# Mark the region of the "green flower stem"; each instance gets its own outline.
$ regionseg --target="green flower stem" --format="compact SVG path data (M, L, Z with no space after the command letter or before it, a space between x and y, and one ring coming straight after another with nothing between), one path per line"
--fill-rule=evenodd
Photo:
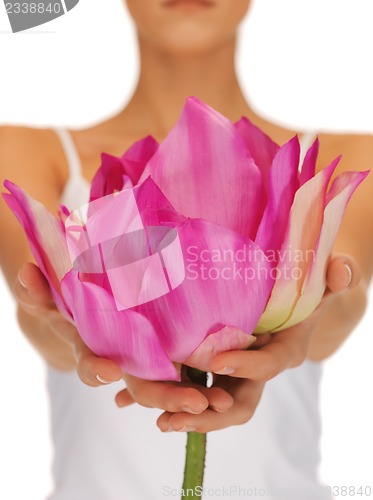
M193 432L189 432L187 436L186 455L186 459L184 473L183 490L184 496L181 498L196 499L201 499L201 495L203 483L206 447L206 434Z
M207 436L203 433L189 432L187 436L186 455L183 486L183 495L182 500L186 497L191 500L200 499L203 486L204 469L205 465L206 445ZM187 367L188 378L197 384L206 386L207 374L199 370Z

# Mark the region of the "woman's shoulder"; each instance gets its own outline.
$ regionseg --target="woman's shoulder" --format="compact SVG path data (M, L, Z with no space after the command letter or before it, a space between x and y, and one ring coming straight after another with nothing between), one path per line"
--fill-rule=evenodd
M336 131L316 130L297 130L275 123L264 120L265 128L273 139L279 144L283 144L296 134L301 140L306 134L310 140L311 136L317 136L319 140L319 150L318 163L320 168L323 168L338 156L342 155L339 170L358 170L373 169L373 134L366 133L352 132L348 133Z
M12 125L2 125L0 128L0 154L2 159L14 159L14 157L27 157L29 162L39 163L42 158L52 158L58 146L58 139L53 129L49 128L39 128L26 126Z
M58 138L53 129L14 125L2 125L0 128L0 175L1 179L7 178L22 186L32 194L42 190L44 184L49 186L49 189L57 193L63 185L60 147Z
M55 145L55 140L56 140L54 131L50 128L40 128L21 125L0 125L0 145L2 151L7 151L12 148L16 150L22 147L33 148L41 153L45 153ZM43 149L39 150L40 145L43 145Z
M373 134L363 133L337 133L323 132L319 134L320 146L320 160L321 166L324 166L337 156L342 155L340 165L342 170L362 170L373 169Z

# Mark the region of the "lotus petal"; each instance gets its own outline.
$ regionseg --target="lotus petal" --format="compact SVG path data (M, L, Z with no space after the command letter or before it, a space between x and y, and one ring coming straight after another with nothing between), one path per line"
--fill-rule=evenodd
M300 187L314 177L316 172L316 165L319 149L319 141L317 137L314 142L308 150L305 156L301 170L300 177Z
M184 256L185 278L179 286L170 293L139 306L136 310L149 318L160 337L167 353L173 361L184 362L206 338L221 330L225 325L230 325L250 335L253 331L266 305L273 284L270 274L271 267L261 249L250 240L214 224L208 221L189 219L177 228L178 236ZM220 332L214 341L205 344L205 362L209 362L208 349L211 357L222 346L230 345L232 349L242 347L242 338L238 345L236 339L225 340ZM229 335L229 329L224 334ZM168 267L172 269L172 262ZM173 274L178 274L174 269Z
M297 192L290 212L289 223L286 237L279 253L273 255L273 259L277 261L276 281L266 308L255 331L258 333L271 331L283 325L288 319L301 293L302 286L307 274L309 266L314 258L314 250L321 232L327 187L331 177L339 161L339 157L300 188Z
M169 199L177 211L189 217L200 217L211 221L251 238L255 236L259 222L263 212L266 198L261 173L250 156L243 140L230 121L195 98L189 98L178 122L163 142L146 167L140 181L151 175L162 191Z
M154 155L158 148L158 143L153 137L148 136L143 139L134 143L126 152L122 157L117 157L103 153L101 157L101 166L98 170L92 182L90 194L90 202L94 200L121 190L126 187L137 184L142 173L149 159Z
M235 124L235 128L243 139L248 150L255 163L260 169L263 176L264 184L266 187L268 184L269 170L275 156L280 148L270 137L263 132L249 120L245 116Z
M72 312L75 323L83 340L95 354L115 361L125 372L135 376L151 380L179 380L180 376L172 363L165 353L163 348L152 325L146 318L134 311L130 310L118 311L113 298L108 292L97 285L92 283L84 282L80 279L78 271L72 270L63 279L61 285L63 295Z
M222 329L206 337L206 338L192 354L185 360L184 364L194 367L207 372L210 371L210 359L220 353L232 350L239 350L246 349L256 341L255 337L251 335L250 336L238 329L230 326L226 326Z
M10 194L3 193L4 199L24 229L27 237L34 257L50 286L51 292L56 304L63 314L68 315L66 308L63 303L60 296L60 282L64 275L71 269L72 265L67 248L63 231L59 222L43 205L35 200L19 187L10 181L5 181L4 185L8 190Z
M315 257L311 264L307 277L302 289L301 295L294 308L290 317L286 323L280 327L282 329L287 328L301 321L313 312L320 302L325 291L326 283L326 273L327 263L333 248L337 235L345 210L350 199L355 190L368 174L368 172L344 172L334 182L328 196L328 203L325 209L323 223L321 233L315 249Z
M275 253L282 245L288 223L290 211L298 185L298 171L300 148L298 138L296 136L279 149L269 170L268 179L268 201L255 240L260 247L265 251L270 250Z

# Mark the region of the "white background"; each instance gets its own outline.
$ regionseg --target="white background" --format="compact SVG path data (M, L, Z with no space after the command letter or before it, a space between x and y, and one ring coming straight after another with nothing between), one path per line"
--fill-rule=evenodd
M242 42L238 63L243 85L251 103L259 112L274 120L299 129L318 129L351 130L373 133L373 77L371 65L373 2L368 0L257 0L250 16L242 28ZM48 24L23 33L12 34L4 9L0 4L0 123L21 123L35 125L61 124L71 126L82 126L100 120L124 106L135 82L137 67L133 31L120 0L83 0L67 15ZM44 368L38 357L23 339L15 324L13 302L0 278L0 311L1 315L0 346L1 409L0 414L0 497L9 500L42 500L51 486L49 467L51 452L49 440L48 411L44 388ZM372 421L373 411L371 388L373 377L372 342L373 306L365 319L337 355L326 362L322 394L323 430L321 475L327 484L352 486L373 485Z

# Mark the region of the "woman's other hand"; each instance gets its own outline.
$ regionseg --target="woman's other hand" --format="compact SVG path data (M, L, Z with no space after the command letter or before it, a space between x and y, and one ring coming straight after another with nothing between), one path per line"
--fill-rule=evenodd
M354 259L348 256L339 255L332 258L329 263L327 270L327 288L323 300L315 311L304 321L288 329L272 334L263 334L257 335L257 340L247 351L231 351L220 354L214 357L211 363L211 370L214 374L214 387L223 389L232 396L234 403L225 412L217 412L209 408L197 416L183 413L164 412L158 419L157 424L161 431L183 431L194 430L198 432L207 432L245 423L252 417L260 400L265 383L287 369L300 366L308 356L313 336L320 329L327 329L330 325L324 323L329 308L333 305L333 301L357 288L360 281L360 268ZM323 351L322 345L318 350ZM325 336L327 344L329 338Z

